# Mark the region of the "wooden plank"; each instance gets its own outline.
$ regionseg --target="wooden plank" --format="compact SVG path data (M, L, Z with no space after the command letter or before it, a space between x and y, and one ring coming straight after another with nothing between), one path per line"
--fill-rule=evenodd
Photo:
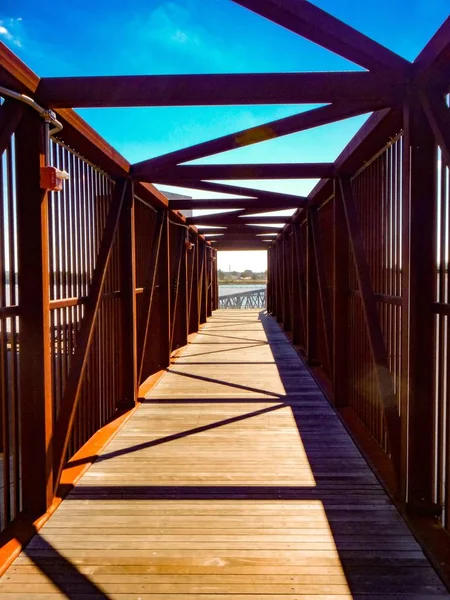
M357 209L349 179L341 177L339 181L351 248L355 266L370 346L380 401L383 408L392 456L397 475L400 475L400 418L386 351L383 335L378 314L376 300L373 290L361 231L359 226Z
M53 412L51 387L49 295L48 196L40 187L40 167L45 165L45 154L44 143L46 132L44 123L32 109L27 108L15 133L16 161L18 250L20 298L20 402L22 503L24 512L34 517L46 511L53 501L53 469L52 460Z
M36 95L41 103L55 109L111 107L164 106L206 106L211 105L325 103L340 100L364 100L382 97L389 101L399 88L389 79L362 72L345 72L319 73L262 73L162 75L63 77L41 78Z
M86 303L84 316L81 325L77 346L71 360L70 370L66 384L55 428L53 449L54 453L54 459L55 487L59 484L61 474L66 458L66 452L72 430L77 407L80 395L82 382L99 308L107 270L113 244L118 226L126 191L127 184L126 180L120 180L116 183L96 262L88 299Z
M410 63L405 59L306 0L296 3L286 0L233 0L233 1L274 22L286 28L371 71L380 71L396 75L400 84L409 71ZM388 75L385 80L389 81Z
M132 166L132 174L138 178L140 173L147 173L148 169L168 167L224 152L320 126L383 108L386 108L386 102L376 100L355 103L349 102L332 104L250 128L212 140L141 162Z
M184 180L235 180L258 179L299 179L334 178L334 163L281 163L279 164L259 164L215 165L211 164L205 165L183 165L165 169L157 169L147 168L139 174L140 181L158 182L175 181L177 185L183 185Z

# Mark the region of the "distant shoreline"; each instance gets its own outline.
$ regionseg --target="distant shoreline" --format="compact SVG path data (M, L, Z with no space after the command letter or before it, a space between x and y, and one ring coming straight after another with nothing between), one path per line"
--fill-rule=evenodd
M263 285L267 285L267 281L265 280L250 280L242 281L244 280L231 281L227 281L219 280L218 282L220 286L225 285L232 285L230 286L242 285L247 286L252 285L256 285L260 284Z

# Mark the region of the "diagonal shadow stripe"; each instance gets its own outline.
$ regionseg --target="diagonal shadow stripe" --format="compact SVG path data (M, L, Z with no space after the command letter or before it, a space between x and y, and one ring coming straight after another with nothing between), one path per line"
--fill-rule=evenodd
M91 462L95 460L97 463L112 459L116 457L136 452L149 448L207 431L233 423L245 420L257 416L275 411L286 406L283 402L275 405L233 417L195 428L139 444L122 449L100 455L95 455L83 458L77 461L70 461L65 468L71 468L87 462Z
M168 373L178 375L189 378L203 381L220 385L223 385L241 390L258 393L269 396L269 397L274 399L278 399L285 396L283 396L274 392L270 392L256 388L251 387L240 384L232 383L214 378L211 378L199 375L195 375L190 373L184 373L176 370L171 367Z

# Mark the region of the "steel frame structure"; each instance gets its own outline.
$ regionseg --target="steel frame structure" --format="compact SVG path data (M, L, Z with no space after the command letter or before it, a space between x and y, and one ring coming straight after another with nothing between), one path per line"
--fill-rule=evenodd
M363 67L366 72L114 77L39 78L5 46L0 44L0 86L32 97L43 107L54 110L64 127L55 140L54 160L71 170L71 206L56 208L56 196L40 189L40 169L49 159L44 121L29 107L8 97L0 107L0 151L9 180L3 187L2 232L8 232L9 256L17 256L19 294L6 297L7 258L3 244L0 253L0 290L2 413L2 444L6 459L13 443L13 472L5 472L3 529L22 513L35 517L52 505L66 460L119 409L135 405L143 381L169 364L171 353L185 343L218 305L216 252L229 249L269 249L268 307L325 382L332 402L354 430L374 439L372 446L392 493L413 513L441 519L443 536L450 526L449 425L439 421L450 413L447 339L450 313L448 238L449 217L450 111L446 101L450 80L450 17L412 64L304 0L233 0L239 4ZM325 106L131 165L73 111L80 107L99 107L303 103L326 103ZM371 117L333 164L185 165L190 161L374 111ZM212 180L303 178L322 179L307 198L220 183ZM111 385L109 371L94 361L100 353L110 357L119 355L118 391L113 406L91 407L98 385ZM154 183L168 184L234 195L228 200L167 200ZM185 219L177 210L226 207L236 212ZM297 209L291 218L257 214L281 208ZM208 241L195 226L220 227ZM74 272L82 271L85 283L78 285ZM94 386L96 368L102 377Z

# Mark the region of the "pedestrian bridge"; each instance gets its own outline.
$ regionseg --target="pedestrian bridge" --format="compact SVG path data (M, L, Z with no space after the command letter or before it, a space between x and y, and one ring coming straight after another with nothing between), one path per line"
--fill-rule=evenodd
M305 0L232 0L355 64L354 70L338 72L55 77L39 77L0 41L0 599L182 600L286 598L292 600L444 600L450 580L450 243L450 17L411 63ZM316 108L132 164L86 123L75 109L132 107L315 104ZM207 157L259 143L282 143L282 137L357 116L369 115L362 128L331 163L212 164ZM263 250L268 262L265 305L243 310L219 309L217 266L221 250ZM273 181L319 180L306 197L284 192ZM183 194L169 197L165 186L177 187ZM252 188L237 182L255 180Z

